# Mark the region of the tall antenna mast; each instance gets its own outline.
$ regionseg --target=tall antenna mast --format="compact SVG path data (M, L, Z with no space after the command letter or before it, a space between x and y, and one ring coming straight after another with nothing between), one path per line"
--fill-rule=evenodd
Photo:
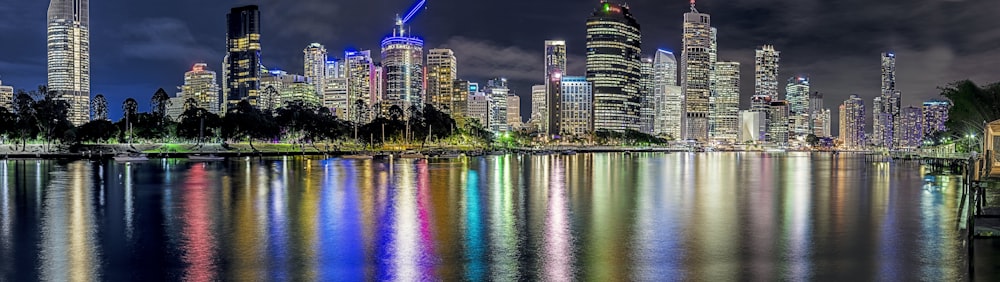
M690 0L690 5L692 13L693 12L698 13L698 12L695 6L696 2L696 0Z

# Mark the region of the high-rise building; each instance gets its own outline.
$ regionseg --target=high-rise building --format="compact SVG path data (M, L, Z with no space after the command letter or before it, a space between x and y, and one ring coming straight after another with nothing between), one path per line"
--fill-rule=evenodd
M347 78L342 77L328 76L322 93L323 107L328 108L336 116L346 120L350 105L348 98L348 87Z
M741 110L739 113L739 130L738 139L739 143L756 143L766 141L766 127L764 123L766 113L761 111Z
M786 99L789 104L790 117L792 125L791 132L792 136L803 137L813 133L812 126L813 122L811 117L812 115L810 104L811 99L810 90L809 77L804 75L801 75L789 78L786 87Z
M547 123L544 127L546 130L546 138L553 138L562 135L562 114L563 90L562 83L564 78L561 73L556 72L548 78L553 81L546 82L547 89L546 92L546 103L545 107L546 111L546 115L544 119Z
M829 109L824 109L813 112L812 121L812 134L818 137L832 137L831 124L831 113Z
M358 51L346 52L344 60L347 83L347 96L348 102L347 115L347 120L362 123L366 123L371 119L369 113L371 107L372 85L372 72L375 70L369 50L364 51Z
M717 62L714 66L714 73L713 80L715 86L710 101L710 114L709 118L710 140L718 142L731 143L738 141L739 129L739 108L740 86L740 64L737 62Z
M654 94L654 58L643 58L641 63L639 93L641 105L640 112L639 131L648 134L654 134L655 120L655 108L656 102Z
M308 80L309 83L313 85L315 89L315 93L324 93L324 84L326 83L328 54L326 48L322 45L318 43L310 43L304 50L304 75Z
M470 95L479 89L472 89L474 83L466 80L455 80L453 83L453 96L452 103L454 107L450 113L454 116L467 116L469 112L468 108Z
M947 101L939 100L932 100L923 103L922 107L924 136L930 136L938 132L943 132L947 131L946 123L948 119L951 103Z
M876 98L873 107L873 130L874 136L873 141L875 145L893 149L897 147L900 137L899 132L895 129L898 123L901 107L901 96L900 92L896 90L895 79L896 66L895 68L896 57L894 53L886 52L881 54L881 70L882 74L881 91L880 96Z
M756 50L755 77L755 95L760 95L770 97L773 101L778 99L778 76L780 57L780 52L776 50L773 45L763 45L761 48Z
M495 78L487 82L486 93L490 98L489 125L490 130L495 133L500 133L509 131L509 126L507 122L507 97L510 92L507 79L505 78Z
M789 107L787 101L780 100L778 101L773 101L770 106L767 116L767 141L772 143L783 144L788 143L789 139Z
M912 106L908 107L904 107L901 111L900 118L898 124L899 139L898 148L913 149L918 148L922 145L924 131L922 127L923 115L921 108Z
M848 149L861 149L865 147L865 110L864 101L858 95L854 94L840 106L840 138L842 142L842 146Z
M343 78L345 75L343 69L343 65L341 60L337 59L330 59L325 64L326 71L325 73L325 77L330 78Z
M404 26L405 22L397 19L393 35L384 39L381 44L382 56L381 62L385 80L383 108L387 109L390 105L395 105L405 109L415 106L422 109L424 102L423 96L424 76L423 51L424 41L408 33Z
M708 119L710 110L709 105L709 99L711 95L711 84L713 64L712 59L717 56L711 53L714 44L713 34L710 15L698 11L692 2L691 11L684 14L683 31L683 48L681 58L681 68L680 73L682 93L685 109L684 127L682 139L692 139L702 141L708 141L709 124Z
M475 120L485 128L488 128L488 122L491 100L487 94L482 92L477 91L469 96L468 103L468 118L471 120Z
M0 81L0 108L6 108L9 112L13 112L14 90L12 86L4 85L3 86L2 81Z
M466 99L457 99L454 88L454 82L457 78L457 61L453 51L450 49L432 49L428 51L427 60L427 83L426 96L431 105L446 113L451 113L456 104L454 103L464 103Z
M551 123L550 116L553 112L545 111L545 109L558 107L561 100L561 87L559 84L562 76L566 75L567 65L567 53L566 42L562 40L547 40L545 43L545 66L544 95L540 106L543 111L538 112L539 116L537 123L541 125L540 130L547 133L550 137L554 134L548 130ZM558 115L560 113L556 112L554 114Z
M684 115L684 99L680 88L677 83L677 63L673 53L666 50L659 49L654 56L653 65L653 90L655 107L654 114L654 135L667 135L677 139L681 137Z
M599 130L623 131L627 129L639 130L641 100L639 94L641 39L640 26L630 12L627 5L612 3L603 0L600 5L587 20L587 60L586 64L587 78L592 84L593 89L594 127Z
M591 83L587 81L586 77L577 77L563 76L559 84L561 85L562 91L558 130L560 135L568 135L578 137L582 137L593 131L593 121L592 117L593 109L593 96Z
M547 132L547 112L545 111L547 100L546 102L547 96L546 98L547 89L546 85L532 85L531 100L531 114L530 123L540 132Z
M207 64L203 63L198 63L193 66L191 70L185 73L184 78L184 85L180 86L181 93L179 96L182 103L188 99L194 99L198 107L215 114L221 114L220 107L220 88L217 82L215 72L207 70Z
M67 119L75 125L79 126L89 121L90 112L90 89L91 85L89 12L89 0L51 0L48 8L47 19L47 69L48 90L56 92L58 99L65 101L69 106Z
M251 5L233 8L227 16L227 52L224 62L224 95L225 103L222 112L244 100L248 100L253 106L258 106L259 92L261 88L260 80L263 75L261 59L260 28L260 12L257 5Z
M521 109L520 104L520 97L514 94L509 94L506 99L507 107L507 123L510 129L514 130L521 127L522 121L520 110Z
M267 99L260 99L261 108L269 109L273 110L287 105L291 103L298 102L317 107L322 105L322 98L315 92L315 88L312 84L308 83L308 79L304 76L295 74L290 74L281 70L271 70L265 76L261 78L261 84L263 89L261 97L265 97L272 96ZM273 98L273 94L273 90L277 90L277 99Z

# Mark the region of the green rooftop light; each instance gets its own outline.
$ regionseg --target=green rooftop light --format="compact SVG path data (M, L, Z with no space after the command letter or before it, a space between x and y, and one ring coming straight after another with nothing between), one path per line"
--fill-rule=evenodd
M610 12L610 10L611 8L609 3L605 3L604 6L605 13L606 12Z

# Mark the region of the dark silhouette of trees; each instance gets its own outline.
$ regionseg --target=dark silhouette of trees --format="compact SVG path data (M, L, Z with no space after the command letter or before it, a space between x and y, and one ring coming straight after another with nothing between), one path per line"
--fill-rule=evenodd
M167 108L170 106L169 96L163 88L159 88L152 96L150 102L150 108L152 113L161 117L166 117Z
M91 104L91 111L93 120L109 120L108 115L108 108L107 101L104 95L98 94L92 99Z

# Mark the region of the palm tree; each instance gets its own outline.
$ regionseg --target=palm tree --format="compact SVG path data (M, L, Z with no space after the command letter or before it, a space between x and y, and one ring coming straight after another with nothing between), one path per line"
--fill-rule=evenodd
M162 118L166 116L167 109L170 104L170 97L163 88L159 88L153 95L150 101L150 108L154 114Z

